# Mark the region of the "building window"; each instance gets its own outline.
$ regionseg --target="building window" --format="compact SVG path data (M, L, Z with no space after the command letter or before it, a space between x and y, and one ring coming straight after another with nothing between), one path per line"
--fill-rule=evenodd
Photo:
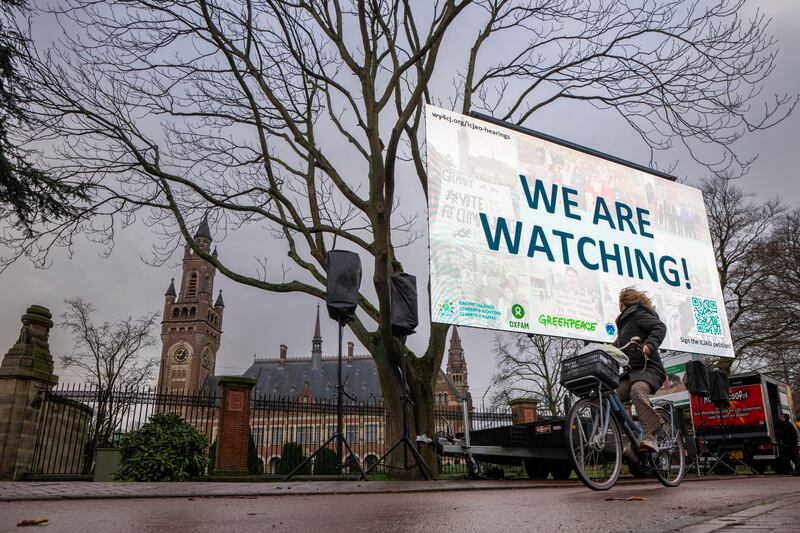
M358 426L353 425L349 425L346 429L346 439L350 444L358 442L358 438L359 430Z
M300 445L306 445L312 443L312 427L308 426L298 426L296 429L296 442Z
M198 277L196 272L192 272L190 275L187 287L187 297L192 298L196 296L197 287L197 283Z
M378 442L378 424L366 424L364 427L364 440L369 443L373 443Z
M283 428L273 428L271 432L271 440L270 442L272 446L282 446L284 442L283 435Z
M264 433L265 429L262 427L257 427L252 429L252 435L254 443L257 446L263 445L264 441Z

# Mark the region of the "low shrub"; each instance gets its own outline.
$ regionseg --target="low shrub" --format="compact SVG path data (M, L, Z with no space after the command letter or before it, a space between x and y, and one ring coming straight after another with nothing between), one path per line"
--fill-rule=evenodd
M301 446L294 442L290 442L283 445L281 455L281 459L278 465L278 474L283 475L287 475L300 465L305 459ZM306 464L296 475L310 475L311 472L310 465Z
M206 455L207 440L205 436L175 413L161 413L152 416L148 422L139 429L131 432L124 437L120 444L121 462L114 478L119 481L184 481L203 474L208 464L208 459Z

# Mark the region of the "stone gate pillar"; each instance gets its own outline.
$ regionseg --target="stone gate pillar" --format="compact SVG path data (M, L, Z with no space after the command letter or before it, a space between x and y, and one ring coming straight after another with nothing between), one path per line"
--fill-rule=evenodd
M58 378L53 373L53 362L49 349L48 339L49 331L53 325L52 316L47 308L33 304L21 318L23 324L18 341L8 350L0 366L0 479L19 479L25 477L31 470L40 416L40 409L43 394L58 383Z
M532 398L521 398L508 401L508 405L511 407L512 419L512 424L517 425L521 425L536 422L538 419L538 407L539 401Z
M248 452L250 424L250 392L256 383L256 379L252 378L229 376L221 376L218 381L221 388L221 399L219 419L219 428L216 451L216 457L214 475L248 475Z

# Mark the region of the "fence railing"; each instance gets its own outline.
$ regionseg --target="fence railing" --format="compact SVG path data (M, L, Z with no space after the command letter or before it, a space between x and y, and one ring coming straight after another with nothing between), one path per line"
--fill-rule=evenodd
M105 391L84 385L72 385L51 390L44 395L34 459L34 473L39 474L92 474L94 467L94 459L98 448L116 447L126 434L141 427L154 414L161 412L176 412L205 435L209 443L209 451L213 456L217 439L220 396L215 393L159 393L152 390L123 390ZM286 398L270 396L252 396L251 401L250 429L255 455L251 473L281 475L290 471L323 444L336 429L336 404L329 402L314 402L299 398ZM357 461L366 468L377 461L387 447L387 414L384 404L346 401L343 407L343 430L354 454L348 461ZM462 409L458 406L436 406L434 428L419 428L420 433L462 433L464 421ZM505 411L472 411L467 416L471 431L511 424L511 414ZM335 473L336 457L332 450L321 454L303 475L319 475ZM466 474L466 466L457 458L442 459L441 471L446 474Z

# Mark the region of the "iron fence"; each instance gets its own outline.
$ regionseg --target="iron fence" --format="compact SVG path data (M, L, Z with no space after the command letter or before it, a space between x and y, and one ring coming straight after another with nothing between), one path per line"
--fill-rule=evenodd
M34 473L40 475L69 474L89 474L93 472L96 453L99 448L117 447L126 434L141 427L154 414L161 412L176 412L207 437L210 455L214 456L217 439L220 397L216 392L186 393L160 393L153 390L100 390L90 385L68 385L49 391L44 396L34 457ZM322 445L334 433L336 426L336 402L254 395L251 399L250 423L252 444L250 448L252 474L285 475ZM382 403L348 402L343 405L343 430L354 454L346 459L352 466L356 460L365 468L372 466L387 448L387 411ZM434 412L434 428L418 428L419 432L431 436L436 433L461 434L463 430L464 419L462 409L457 406L448 407L439 405ZM506 411L472 411L468 413L467 420L471 431L511 424L511 414ZM331 450L320 455L302 474L309 475L336 474L337 455ZM446 475L466 475L466 465L456 458L443 458L440 463L440 471ZM384 471L380 465L375 471Z

